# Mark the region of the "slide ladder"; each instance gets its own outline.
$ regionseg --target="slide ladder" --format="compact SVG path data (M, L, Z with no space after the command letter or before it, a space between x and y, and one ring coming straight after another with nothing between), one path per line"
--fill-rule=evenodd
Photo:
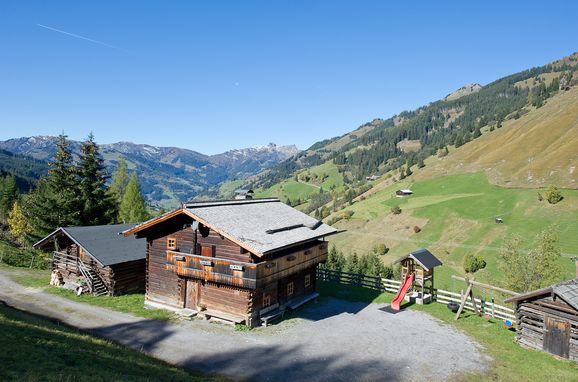
M404 298L407 292L411 286L414 280L415 276L413 272L411 273L407 272L409 273L406 273L402 284L401 287L393 301L392 301L390 306L392 310L399 311L401 302Z

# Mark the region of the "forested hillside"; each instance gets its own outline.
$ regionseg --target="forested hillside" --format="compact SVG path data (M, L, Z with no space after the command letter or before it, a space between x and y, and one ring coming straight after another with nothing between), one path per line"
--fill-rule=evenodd
M40 177L47 174L48 166L45 161L37 160L27 156L21 155L16 155L4 150L0 150L0 177L10 175L14 175L18 187L21 192L28 192L35 184Z
M476 86L474 91L460 92L412 111L406 111L385 120L377 119L362 126L350 133L314 144L311 148L269 170L249 180L244 184L262 190L262 195L277 195L295 204L308 203L320 190L327 191L327 187L340 190L339 194L331 198L350 200L363 191L359 187L366 187L366 177L376 177L385 174L399 180L411 174L416 164L419 169L425 165L424 160L431 155L443 154L448 151L448 147L459 147L481 136L483 131L493 131L502 127L506 121L517 120L526 113L542 107L554 95L572 88L578 81L578 53L544 66L530 69L497 80L480 88ZM316 173L320 165L325 168L320 178L301 181L309 173ZM334 169L338 174L331 183L324 183ZM290 188L289 193L278 188L286 186ZM302 184L296 187L291 180ZM299 203L293 201L298 197Z

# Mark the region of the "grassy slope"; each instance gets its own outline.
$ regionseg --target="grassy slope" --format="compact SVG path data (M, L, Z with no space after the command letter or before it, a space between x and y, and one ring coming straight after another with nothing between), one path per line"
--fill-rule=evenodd
M544 106L527 114L520 119L506 121L503 128L487 134L465 145L443 160L430 161L426 170L415 174L415 180L426 179L448 174L485 171L492 183L502 185L516 187L542 187L549 184L556 184L563 187L576 188L578 184L578 86L550 99Z
M0 305L0 362L0 380L37 381L65 381L88 380L113 381L157 381L161 380L182 381L221 381L225 379L182 369L154 359L143 354L79 332L27 313Z
M462 274L462 258L468 252L481 253L489 265L476 276L481 280L498 283L503 281L498 268L497 256L501 243L507 235L518 234L527 239L528 246L539 232L554 223L560 227L560 243L565 256L562 262L564 273L560 278L570 278L574 273L570 255L578 253L578 225L575 218L578 211L578 193L576 189L578 154L578 87L554 97L543 107L532 111L518 120L505 121L503 128L485 134L480 138L450 152L446 158L430 157L425 168L414 171L414 175L390 186L374 188L382 190L347 208L355 212L351 220L337 223L337 227L349 231L329 239L346 252L366 253L377 243L384 243L392 249L383 261L390 262L410 251L422 247L428 247L446 263L437 274L438 287L459 288L450 278L450 274ZM554 206L537 200L537 192L544 192L541 188L551 183L572 188L563 190L565 200ZM412 188L416 193L408 198L400 199L392 196L395 190L401 188ZM404 212L396 217L390 213L390 207L398 203ZM503 216L505 224L497 226L494 222L494 216ZM417 235L413 230L415 224L423 229Z
M578 251L578 225L575 220L578 209L578 190L564 190L564 200L556 205L550 205L546 202L537 202L537 190L504 188L489 184L483 173L476 173L441 177L414 183L395 184L348 208L355 212L351 220L337 223L337 227L348 231L330 238L331 242L347 252L365 253L378 243L384 243L391 249L383 261L390 262L410 251L422 247L427 247L443 260L444 266L438 270L436 284L440 287L453 287L450 274L462 274L462 258L467 253L480 253L486 260L489 266L477 274L478 279L490 282L502 282L497 259L500 246L504 238L512 234L518 234L528 239L528 245L539 232L552 224L558 224L560 229L560 242L562 250L565 254L561 262L564 270L563 278L571 278L574 267L569 257ZM406 198L397 198L393 196L394 189L411 185L414 195ZM394 215L390 212L392 205L399 205L403 211L401 215ZM501 216L506 223L498 225L493 221L495 216ZM416 224L423 230L416 234L413 229Z

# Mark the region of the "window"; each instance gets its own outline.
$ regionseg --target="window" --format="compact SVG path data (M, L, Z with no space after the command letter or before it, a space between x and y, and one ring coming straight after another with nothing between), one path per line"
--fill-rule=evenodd
M305 278L304 284L305 288L310 287L311 283L311 275L306 273Z
M271 298L270 294L263 294L263 308L267 307L271 305Z
M175 237L169 237L167 240L167 249L172 250L176 250L177 248L177 242Z
M289 296L293 295L294 291L294 282L291 282L287 284L287 296Z

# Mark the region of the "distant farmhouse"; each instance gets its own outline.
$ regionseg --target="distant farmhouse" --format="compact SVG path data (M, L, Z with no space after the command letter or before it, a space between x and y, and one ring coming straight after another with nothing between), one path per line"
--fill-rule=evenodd
M412 191L408 189L399 189L401 190L397 190L395 194L396 194L396 197L403 197L408 196L413 194L413 191Z
M235 198L236 200L245 199L252 199L254 196L254 191L251 189L238 189L236 190L235 191Z
M144 291L145 281L145 240L124 237L119 233L134 226L134 224L119 224L115 225L87 226L83 227L61 227L34 244L35 248L53 252L52 268L54 273L60 280L59 284L67 283L74 284L86 284L90 292L96 295L117 295Z
M337 233L335 229L288 206L274 198L190 203L125 231L125 235L147 238L147 275L145 303L150 306L176 310L187 309L206 317L257 326L280 316L287 309L293 309L318 296L316 292L316 266L327 259L328 245L322 238Z

